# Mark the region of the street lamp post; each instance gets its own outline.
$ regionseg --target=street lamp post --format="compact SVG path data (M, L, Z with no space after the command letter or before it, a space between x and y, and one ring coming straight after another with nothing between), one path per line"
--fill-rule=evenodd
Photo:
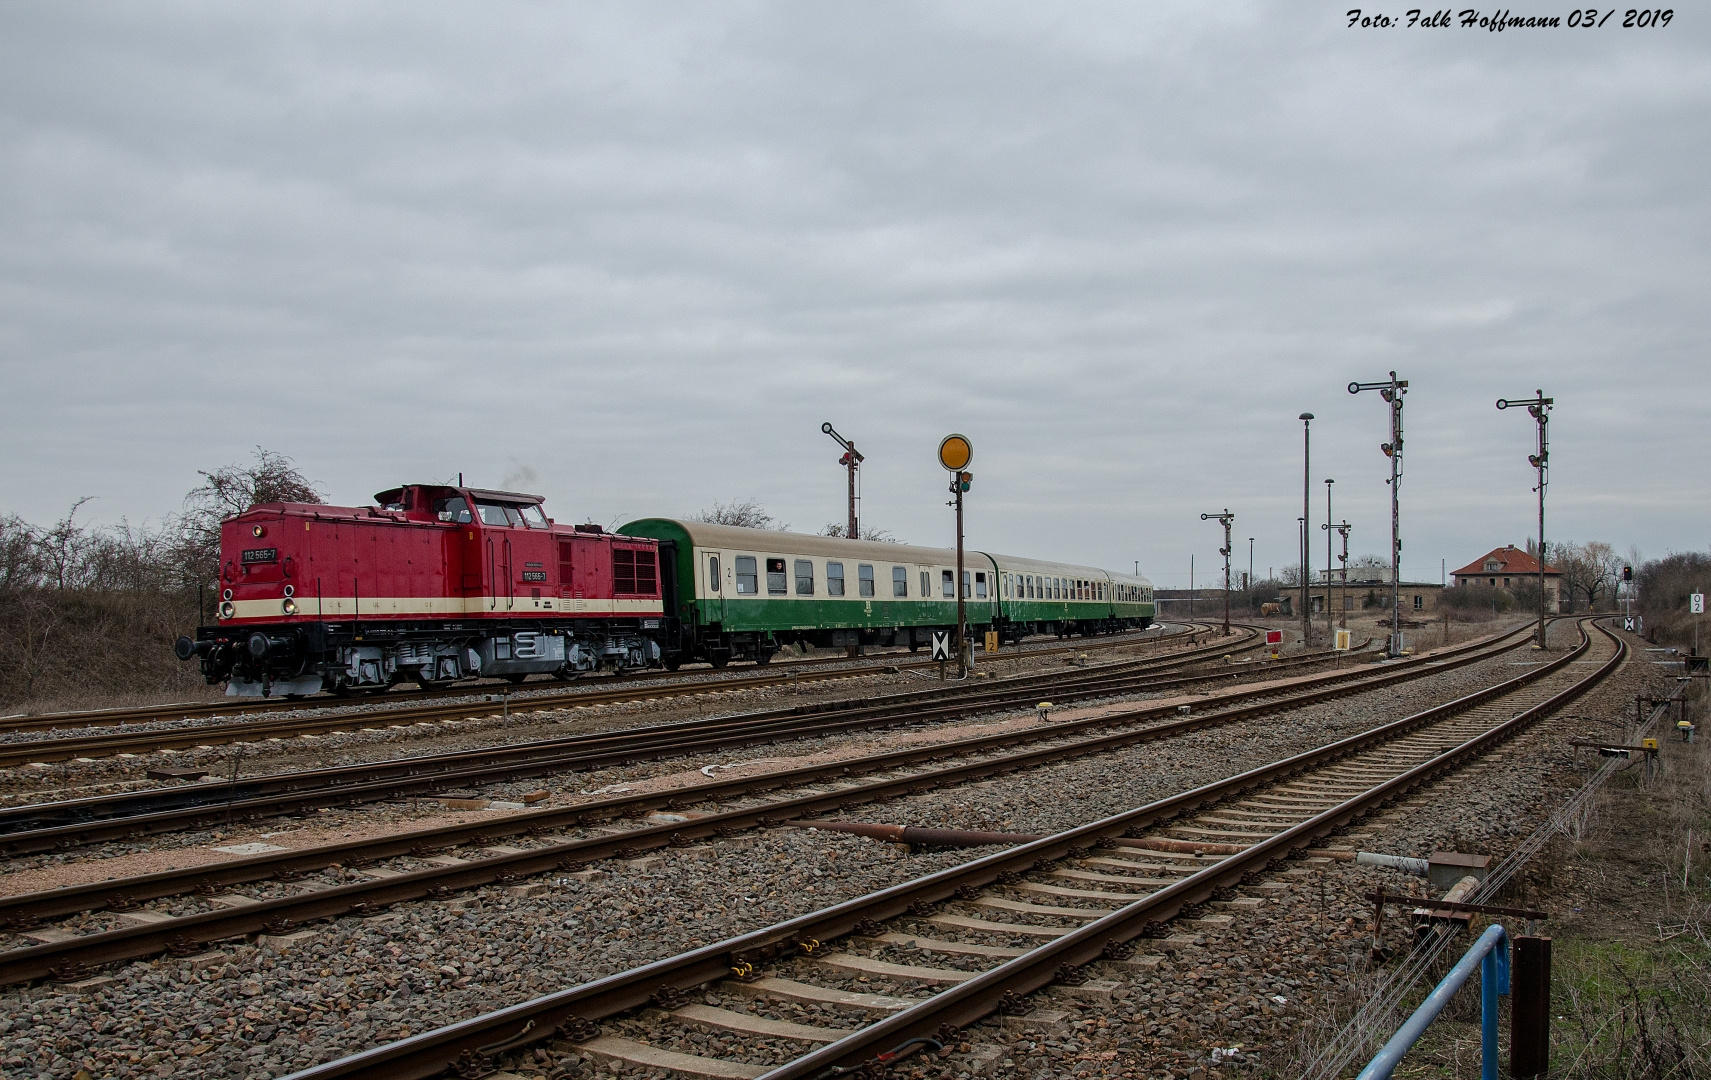
M846 467L848 478L848 513L846 538L859 539L857 480L857 471L864 458L856 449L854 443L837 433L830 422L822 423L822 431L830 436L844 448L845 452L838 463Z
M1234 516L1226 507L1221 514L1201 514L1201 520L1217 520L1221 522L1225 535L1224 545L1219 550L1224 559L1224 605L1223 636L1229 636L1231 632L1230 625L1230 560L1233 546L1231 536L1231 530Z
M1392 520L1392 595L1391 616L1392 630L1388 653L1393 658L1401 654L1402 644L1399 609L1400 554L1399 495L1399 481L1403 473L1403 401L1409 384L1407 380L1399 380L1394 369L1388 381L1369 383L1352 382L1347 386L1351 396L1366 391L1376 390L1389 406L1391 441L1380 445L1382 452L1390 459L1391 475L1388 481L1391 490Z
M1539 388L1534 399L1521 400L1499 399L1495 404L1499 410L1524 406L1537 423L1537 453L1528 457L1529 463L1535 467L1537 475L1536 491L1538 496L1539 539L1537 555L1539 570L1540 604L1539 619L1536 637L1538 647L1543 650L1547 645L1547 629L1546 616L1548 608L1545 592L1545 495L1548 478L1548 427L1549 413L1555 399L1543 397L1543 391Z
M1310 573L1307 523L1310 519L1310 423L1314 416L1311 412L1303 412L1298 418L1303 422L1304 448L1304 475L1302 524L1300 529L1301 613L1303 648L1307 647L1310 642L1309 581Z

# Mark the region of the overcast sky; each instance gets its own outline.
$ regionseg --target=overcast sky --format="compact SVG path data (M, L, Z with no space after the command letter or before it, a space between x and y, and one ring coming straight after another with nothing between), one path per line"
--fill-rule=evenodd
M453 477L544 493L554 517L613 523L751 497L803 532L844 518L844 480L825 420L865 452L864 521L915 543L948 544L954 535L934 446L953 429L973 440L970 546L1142 571L1163 587L1207 580L1222 534L1199 513L1233 509L1241 571L1252 535L1258 573L1296 560L1303 411L1313 411L1313 520L1322 523L1327 476L1358 553L1387 551L1386 410L1375 394L1348 395L1349 381L1407 378L1404 574L1427 579L1534 531L1530 418L1492 403L1542 388L1555 398L1548 534L1659 554L1711 545L1707 371L1711 8L1682 8L1665 28L1580 30L1348 29L1341 4L434 3L124 4L44 1L0 5L0 365L5 381L0 511L49 522L84 495L91 522L160 521L207 470L263 447L291 456L334 502L359 502L399 482Z

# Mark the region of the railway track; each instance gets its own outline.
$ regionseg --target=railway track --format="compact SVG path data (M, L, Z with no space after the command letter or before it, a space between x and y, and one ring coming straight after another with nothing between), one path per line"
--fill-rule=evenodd
M1602 626L1596 643L1584 620L1579 645L1567 655L1520 677L1350 738L1181 794L759 930L292 1074L292 1080L370 1080L484 1074L518 1053L549 1042L555 1051L694 1076L793 1080L834 1076L883 1077L912 1054L967 1052L964 1031L991 1014L1026 1016L1039 1007L1029 994L1054 984L1066 995L1110 993L1096 965L1130 963L1135 939L1158 932L1186 908L1221 896L1326 835L1472 760L1583 693L1622 663L1627 647ZM707 1045L706 1031L718 1035L719 1057L683 1050ZM804 1003L816 1010L806 1025L788 1007Z
M499 712L492 702L467 700L474 696L500 696L500 707L535 708L542 702L578 704L636 700L684 692L684 688L744 689L884 673L896 668L923 670L937 667L934 661L914 659L919 654L903 651L872 654L881 660L855 664L847 656L779 660L734 671L708 668L673 673L655 672L602 676L556 688L550 680L519 684L479 683L432 690L393 690L349 698L327 696L176 704L123 709L81 710L31 716L0 716L0 735L29 732L54 732L243 715L260 715L325 708L373 716L415 715L416 706L450 698L459 702L447 706L451 712ZM1088 639L1069 645L1031 644L1005 653L976 655L986 662L1128 647L1191 638L1215 631L1210 623L1157 623L1174 629L1165 634L1135 633ZM260 724L233 724L233 731L260 730ZM196 730L224 734L223 730L205 726Z
M854 702L833 702L555 738L361 764L173 786L0 810L0 854L16 855L139 833L156 833L259 816L433 794L455 787L626 764L649 757L674 756L905 722L917 724L959 719L971 710L1029 707L1045 693L1067 700L1193 684L1226 674L1181 674L1208 657L1236 646L1227 638L1213 643L1167 657L1117 662L1093 668L1037 673L1003 680L900 693ZM1325 662L1329 654L1309 654L1276 663L1273 670Z
M995 776L1251 718L1474 663L1525 644L1528 627L1460 649L1443 658L1311 678L1290 691L1223 695L1202 714L1178 719L1175 706L1160 706L843 760L765 775L518 814L497 822L434 829L0 899L0 919L8 930L28 936L41 920L91 910L135 911L152 899L200 892L209 910L172 919L150 911L139 925L63 940L65 934L37 934L43 944L0 953L0 983L79 975L90 966L171 951L195 951L209 942L256 932L280 933L307 922L565 869L604 859L637 857L652 849L726 837L745 829ZM259 880L302 881L308 892L261 901L228 891L237 885ZM595 831L603 823L700 805L711 810L618 832ZM412 858L427 869L363 869L385 859ZM795 792L760 803L757 796L782 789Z
M438 722L630 702L716 692L727 692L860 677L936 667L931 660L906 664L870 664L801 672L794 664L763 674L694 679L660 676L607 689L582 689L519 697L489 695L489 700L471 701L466 690L456 696L457 700L376 710L358 707L327 714L162 729L120 730L100 734L0 743L0 768L190 748ZM1097 645L1053 646L1015 654L1026 658L1188 639L1191 647L1210 626L1188 623L1178 633L1146 639L1100 641ZM1252 630L1239 643L1221 637L1215 645L1200 646L1199 655L1252 646ZM147 722L187 718L170 713L147 716ZM108 720L107 726L131 722ZM841 661L814 661L819 665Z

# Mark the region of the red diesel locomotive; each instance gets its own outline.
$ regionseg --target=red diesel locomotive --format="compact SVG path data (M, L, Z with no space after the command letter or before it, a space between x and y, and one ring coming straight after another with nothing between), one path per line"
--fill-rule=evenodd
M662 591L660 541L610 534L593 525L561 526L544 516L539 496L442 485L410 485L379 493L374 508L285 503L261 504L223 523L217 623L177 642L180 659L198 657L208 683L227 682L229 696L271 696L381 689L409 679L427 687L472 677L502 677L517 683L538 672L569 679L582 672L678 665L662 648L664 615L674 604Z

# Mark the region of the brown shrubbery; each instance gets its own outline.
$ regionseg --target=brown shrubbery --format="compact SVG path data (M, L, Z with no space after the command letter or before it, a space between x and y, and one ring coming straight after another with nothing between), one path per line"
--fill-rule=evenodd
M101 530L77 522L81 501L51 527L34 526L15 515L0 517L0 711L43 711L205 695L206 690L194 664L180 663L173 654L172 642L204 621L215 600L220 519L257 503L282 500L320 502L319 495L283 457L258 448L254 465L232 465L204 475L204 483L187 495L184 511L155 530L122 525Z

